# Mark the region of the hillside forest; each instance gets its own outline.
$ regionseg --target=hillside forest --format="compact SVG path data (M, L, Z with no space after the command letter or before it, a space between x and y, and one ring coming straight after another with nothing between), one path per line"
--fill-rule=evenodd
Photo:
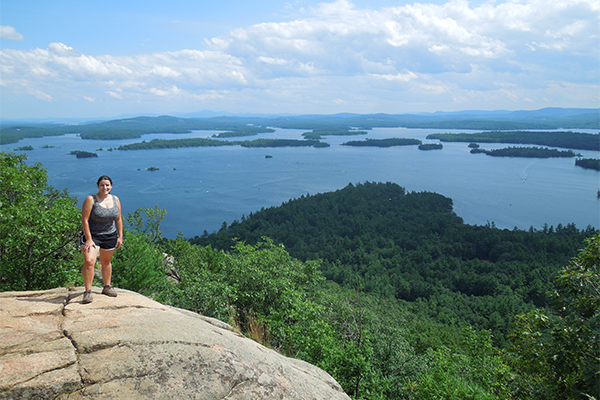
M327 370L354 399L598 399L600 351L598 345L600 330L600 234L591 226L579 228L571 224L519 230L497 229L492 222L484 226L467 225L453 211L452 200L436 193L409 192L395 183L364 182L351 184L335 192L306 195L223 224L219 231L190 238L164 239L159 224L169 210L156 208L139 209L125 216L126 228L124 245L113 257L113 285L133 290L164 303L223 320L243 334L287 356L300 358ZM26 165L26 156L0 152L0 290L32 290L82 284L80 273L82 257L76 243L81 229L76 199L48 185L47 173L42 164Z

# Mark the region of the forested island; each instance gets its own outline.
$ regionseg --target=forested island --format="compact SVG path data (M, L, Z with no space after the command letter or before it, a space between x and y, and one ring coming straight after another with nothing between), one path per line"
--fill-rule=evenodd
M247 127L242 127L234 131L230 131L222 132L218 134L212 135L213 137L222 138L240 137L251 136L255 136L261 133L272 133L276 131L271 128L258 127L254 126L245 126Z
M314 140L275 139L259 139L248 141L225 141L213 139L197 138L192 138L188 139L154 139L148 142L146 141L119 146L116 150L136 150L159 149L171 148L192 147L208 147L231 146L239 145L243 147L324 147L329 146L329 144Z
M468 226L453 211L452 200L436 193L409 192L397 184L365 182L328 193L302 196L224 224L219 232L188 240L180 235L172 241L161 237L160 223L167 211L156 206L124 215L125 242L112 259L114 286L135 291L165 304L189 310L230 323L235 330L287 356L305 360L328 371L354 400L443 400L468 399L517 400L593 399L600 390L598 374L600 315L600 233L590 226L582 230L571 224L517 230L497 229L491 222L484 226ZM25 154L0 153L0 291L23 291L82 285L78 243L82 217L75 198L48 185L47 172L41 164L27 165Z
M575 164L580 167L588 169L592 169L600 171L600 159L588 158L582 158L576 160Z
M29 145L28 146L24 146L18 147L13 150L17 151L29 151L34 150L33 146Z
M425 150L423 151L434 150L439 150L443 149L443 145L438 143L429 143L427 144L421 144L418 146L419 150Z
M321 139L327 136L346 136L361 135L365 135L368 133L363 130L358 130L346 128L337 128L334 127L330 128L316 128L309 132L305 132L301 135L306 139Z
M426 139L436 139L446 142L464 142L495 143L528 144L541 145L571 149L600 151L600 134L594 134L580 133L568 131L544 132L516 131L508 132L489 132L453 134L447 133L429 134Z
M385 139L367 139L363 141L350 141L341 144L346 146L365 147L385 147L402 146L421 145L422 141L417 139L403 138L389 138Z
M513 157L536 158L569 158L579 156L571 150L566 150L562 151L557 149L544 148L538 147L509 147L500 149L486 150L478 147L471 150L470 153L475 154L483 153L490 156L503 157Z
M76 151L72 151L68 154L72 155L76 155L77 158L97 158L98 156L98 154L96 153L78 150L74 150Z

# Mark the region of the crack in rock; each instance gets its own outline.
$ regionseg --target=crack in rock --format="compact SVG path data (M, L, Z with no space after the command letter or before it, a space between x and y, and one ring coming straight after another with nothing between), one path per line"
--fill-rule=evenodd
M64 323L66 318L66 306L70 303L71 299L71 292L69 291L65 299L61 312L62 316L59 323L59 328L60 332L65 338L69 340L74 350L76 359L75 363L77 367L77 371L80 379L80 388L84 388L84 380L83 375L81 370L82 368L80 361L80 352L77 344L75 340L67 331L64 327Z

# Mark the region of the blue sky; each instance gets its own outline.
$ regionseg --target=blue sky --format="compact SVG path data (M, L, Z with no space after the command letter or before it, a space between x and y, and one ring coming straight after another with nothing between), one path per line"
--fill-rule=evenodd
M3 0L0 6L0 118L109 117L125 114L151 114L184 113L208 110L238 113L398 113L473 110L518 110L551 107L600 108L600 3L596 0L397 1L385 0L289 1L159 1Z

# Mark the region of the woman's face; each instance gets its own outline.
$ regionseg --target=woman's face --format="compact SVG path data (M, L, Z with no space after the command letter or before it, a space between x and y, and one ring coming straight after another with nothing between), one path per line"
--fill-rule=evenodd
M110 181L106 180L101 180L98 185L99 192L104 194L107 195L109 194L112 188L112 185Z

